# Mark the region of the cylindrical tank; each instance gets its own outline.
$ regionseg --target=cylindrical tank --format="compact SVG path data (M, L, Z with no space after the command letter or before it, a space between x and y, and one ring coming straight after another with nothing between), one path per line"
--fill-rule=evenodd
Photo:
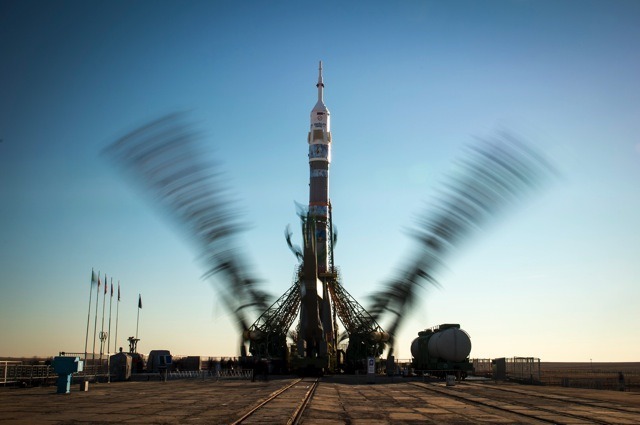
M436 332L432 335L428 342L428 352L431 357L443 359L450 362L460 362L465 360L471 352L471 342L467 333L458 328L449 328L442 331Z
M418 359L420 363L433 362L439 359L449 362L462 362L469 356L471 349L471 342L467 333L458 327L460 325L442 325L439 327L420 332L418 337L413 340L411 346L411 353L414 359Z

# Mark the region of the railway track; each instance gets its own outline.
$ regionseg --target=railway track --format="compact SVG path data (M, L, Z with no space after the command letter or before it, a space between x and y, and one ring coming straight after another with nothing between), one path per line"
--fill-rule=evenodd
M583 397L579 398L556 394L545 394L535 391L531 391L524 388L514 387L505 388L497 385L473 383L469 382L464 384L474 387L475 386L482 388L489 388L507 393L518 394L567 403L599 409L603 409L635 415L640 418L640 408L620 405L615 404L610 401L607 401Z
M262 401L247 411L238 419L232 425L257 423L261 424L268 423L280 423L290 425L298 424L300 419L313 395L319 383L319 379L302 378L296 380L292 383L279 389L271 394L268 398Z
M638 423L638 410L633 408L627 409L602 403L589 402L566 397L541 394L537 392L512 388L499 388L494 386L479 384L460 384L454 387L445 387L437 384L411 383L428 391L457 400L464 403L502 412L524 419L529 419L531 423L573 424L578 423L611 424L621 424Z

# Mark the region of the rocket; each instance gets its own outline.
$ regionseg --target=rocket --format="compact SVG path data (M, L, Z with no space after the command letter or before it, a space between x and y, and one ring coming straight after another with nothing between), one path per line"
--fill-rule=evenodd
M330 201L329 200L329 166L331 159L331 144L330 113L323 100L323 94L324 86L322 72L322 63L320 60L317 86L318 94L318 99L310 115L310 129L308 135L310 176L309 193L309 215L316 220L316 252L318 273L323 273L327 271L328 265L328 234Z
M324 86L322 72L322 63L320 60L317 86L318 99L310 114L310 127L308 135L310 176L309 191L309 211L306 228L303 275L301 285L301 310L300 314L302 338L298 349L300 354L306 357L326 356L330 350L335 349L335 338L332 319L330 298L328 285L334 270L329 270L329 238L331 234L329 188L329 167L331 155L330 113L323 100Z

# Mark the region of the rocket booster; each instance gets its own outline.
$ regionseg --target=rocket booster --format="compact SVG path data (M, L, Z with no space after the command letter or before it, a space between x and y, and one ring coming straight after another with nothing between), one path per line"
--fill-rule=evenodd
M317 87L318 91L318 99L310 115L310 128L308 136L309 152L310 178L309 208L310 216L316 220L316 248L318 272L326 272L328 267L328 224L330 203L329 198L329 166L331 159L331 146L330 113L323 101L323 90L322 61L320 61Z

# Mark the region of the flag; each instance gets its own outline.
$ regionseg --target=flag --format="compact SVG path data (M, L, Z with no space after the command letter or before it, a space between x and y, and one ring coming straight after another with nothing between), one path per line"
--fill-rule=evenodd
M112 299L113 297L114 292L113 287L113 283L111 283L111 291L110 295Z
M105 273L105 280L104 293L106 296L107 290L107 276Z
M118 281L118 291L117 300L120 301L120 285Z
M91 284L96 283L98 280L97 276L92 268L91 280Z
M101 282L99 275L98 277L98 281L97 279L98 285L98 289L100 288Z
M141 295L139 293L139 299L138 308L141 309L142 307Z

